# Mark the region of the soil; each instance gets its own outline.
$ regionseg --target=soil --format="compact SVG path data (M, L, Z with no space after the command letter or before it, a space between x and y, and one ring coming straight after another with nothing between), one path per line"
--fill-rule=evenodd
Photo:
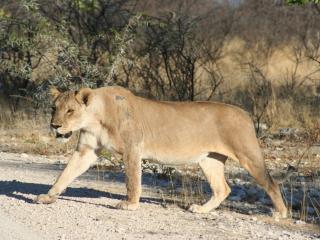
M136 211L128 211L118 210L114 208L118 201L125 198L125 187L123 173L108 174L99 172L95 169L90 170L74 181L64 194L54 203L50 205L34 204L33 200L38 194L46 193L62 170L67 160L62 156L55 156L47 157L36 155L0 152L0 239L12 240L17 239L116 239L206 239L302 239L320 239L320 225L315 225L292 219L279 220L275 219L267 213L253 213L245 210L239 211L230 208L227 201L218 209L208 214L193 214L175 204L164 200L160 184L149 184L152 180L150 175L143 176L143 192L140 208ZM239 205L246 205L242 201Z

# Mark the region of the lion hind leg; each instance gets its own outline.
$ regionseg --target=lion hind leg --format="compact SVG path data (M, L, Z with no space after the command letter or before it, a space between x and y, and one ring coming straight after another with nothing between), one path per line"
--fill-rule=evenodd
M276 215L280 214L280 217L285 218L287 217L287 209L284 203L280 190L279 186L272 178L266 168L265 163L263 159L262 154L252 154L251 158L249 153L245 153L247 154L238 155L239 160L241 165L245 168L261 187L267 192L271 199L277 211Z
M224 173L224 167L225 161L221 161L216 159L210 158L207 157L199 162L199 164L207 179L210 185L211 189L214 194L210 199L210 200L203 205L198 205L194 204L188 209L192 212L197 213L207 213L216 208L227 198L231 191L231 190L226 181Z

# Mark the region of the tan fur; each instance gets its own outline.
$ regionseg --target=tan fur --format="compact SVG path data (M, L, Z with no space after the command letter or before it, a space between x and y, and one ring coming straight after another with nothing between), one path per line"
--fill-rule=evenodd
M53 99L55 99L59 96L60 92L54 87L51 87L50 90L51 96L52 94Z
M252 122L247 113L237 107L220 103L206 102L164 102L148 100L134 95L129 91L119 87L107 87L93 90L88 88L75 92L60 93L55 98L56 110L52 117L52 125L61 126L55 130L59 133L64 134L71 131L81 130L78 146L66 168L47 194L38 196L36 201L40 203L50 203L56 200L57 196L78 176L88 169L97 158L96 153L100 148L106 148L113 153L122 155L125 165L126 181L128 200L119 203L117 207L123 209L134 210L138 208L141 191L141 159L151 159L160 163L176 165L187 164L199 164L208 180L215 196L202 206L194 205L190 207L191 212L205 213L219 206L222 201L229 195L230 189L224 177L224 163L228 157L240 163L268 193L281 217L286 217L287 213L278 185L273 181L266 169L265 165ZM70 109L74 110L71 114L67 112Z

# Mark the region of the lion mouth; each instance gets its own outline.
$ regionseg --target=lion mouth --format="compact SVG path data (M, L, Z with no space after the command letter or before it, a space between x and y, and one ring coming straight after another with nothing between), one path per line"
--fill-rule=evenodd
M67 139L71 137L72 133L72 131L69 132L64 134L59 134L61 133L56 132L56 138L58 138Z

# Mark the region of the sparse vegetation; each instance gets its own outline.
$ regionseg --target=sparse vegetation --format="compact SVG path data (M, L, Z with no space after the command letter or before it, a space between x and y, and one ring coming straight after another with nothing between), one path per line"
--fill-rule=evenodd
M143 96L161 100L194 101L199 100L220 101L241 106L251 114L265 149L280 147L266 143L268 139L279 141L289 149L295 146L299 150L319 144L320 94L320 14L319 1L283 1L245 0L234 4L211 0L189 1L146 1L144 5L140 1L124 0L69 0L65 1L7 0L0 2L0 150L54 154L67 153L70 145L57 145L49 136L47 127L50 99L47 92L49 85L54 85L63 90L89 86L94 88L106 85L121 85ZM299 176L283 185L283 191L296 218L317 222L320 218L320 203L313 193L315 188L319 192L319 182L305 183L304 179L319 179L319 153L302 155L289 153L274 161L277 156L265 154L268 166L284 168L284 164L304 163L299 166ZM197 179L182 176L178 194L171 183L171 197L182 196L184 206L193 198L202 202L204 198L203 182L195 169ZM154 165L144 164L146 168L173 181L171 169L154 169ZM277 135L281 128L291 128L295 133L283 141ZM104 158L111 159L110 153L103 153ZM314 211L310 220L310 206Z
M97 1L69 0L64 2L27 0L15 1L8 0L0 4L1 49L0 86L1 95L10 110L8 114L13 114L26 105L32 107L31 113L42 111L49 105L47 91L48 85L55 85L63 89L78 88L82 86L98 87L105 85L122 85L142 95L157 99L170 100L217 100L240 105L251 113L257 126L264 122L271 128L288 127L300 127L320 115L317 109L319 102L319 41L317 34L320 14L313 10L315 6L289 6L286 1L268 2L247 0L236 6L216 1L203 1L202 5L190 1L164 2L161 6L155 3L148 2L146 9L130 0L112 1L101 0ZM283 114L283 102L288 108L298 109L306 114Z

